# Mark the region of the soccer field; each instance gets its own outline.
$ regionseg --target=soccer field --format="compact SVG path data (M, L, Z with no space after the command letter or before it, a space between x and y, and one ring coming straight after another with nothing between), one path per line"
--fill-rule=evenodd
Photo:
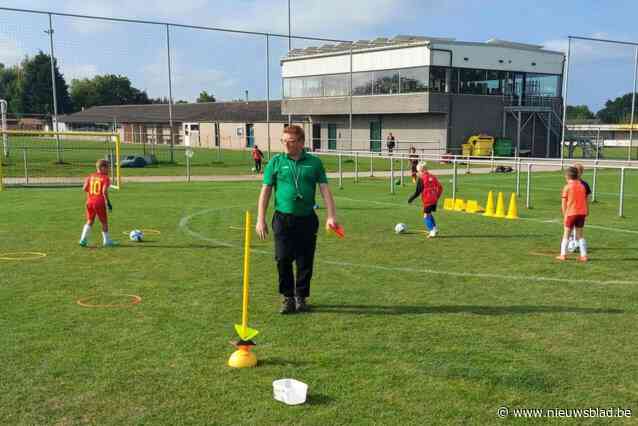
M524 209L524 196L519 201L520 220L501 220L440 209L436 215L441 237L425 239L418 200L407 205L413 186L398 187L395 196L388 193L387 179L366 179L357 185L346 179L343 191L332 182L339 221L345 225L346 237L343 241L320 230L310 301L312 313L280 316L272 240L252 242L250 326L259 330L255 350L260 364L254 369L233 370L226 366L235 336L233 325L241 321L242 255L242 222L245 209L255 210L260 183L127 184L122 191L112 193L111 235L123 243L118 248L104 249L97 243L99 225L94 227L89 249L77 246L83 220L84 196L80 189L10 189L0 193L0 289L2 337L0 347L0 424L273 424L501 424L496 409L508 406L511 416L518 408L620 408L638 410L637 304L638 296L638 172L626 171L625 218L618 218L618 172L600 172L598 203L593 204L586 231L591 262L555 262L562 231L559 200L563 179L559 173L534 174L533 210ZM512 192L514 180L511 175L460 175L458 196L484 202L489 189ZM290 408L272 399L272 381L289 376L310 385L307 404ZM147 230L144 243L131 243L123 233L136 228ZM408 233L397 236L392 230L397 222L407 223ZM12 259L18 252L41 252L47 256ZM575 419L575 423L605 423L607 419ZM449 178L444 176L445 197L452 193ZM117 307L83 307L77 301L91 305L121 305ZM545 424L548 419L533 419L524 424ZM141 303L127 305L138 295Z

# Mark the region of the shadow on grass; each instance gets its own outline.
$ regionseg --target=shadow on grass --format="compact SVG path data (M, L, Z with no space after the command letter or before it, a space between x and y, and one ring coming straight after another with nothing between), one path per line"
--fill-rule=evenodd
M489 315L493 316L502 315L543 314L565 313L584 314L620 314L625 312L619 309L610 309L584 308L564 306L538 306L526 305L504 306L456 305L426 306L399 305L391 306L369 305L338 305L316 304L312 306L313 311L318 313L325 312L351 314L374 315L398 315L421 314L453 314L466 313L480 315Z
M311 364L307 361L293 361L281 358L275 357L263 359L258 360L258 366L288 366L297 367Z
M311 405L328 405L333 403L337 400L336 399L327 395L323 394L318 394L310 392L307 397L307 399L306 404Z

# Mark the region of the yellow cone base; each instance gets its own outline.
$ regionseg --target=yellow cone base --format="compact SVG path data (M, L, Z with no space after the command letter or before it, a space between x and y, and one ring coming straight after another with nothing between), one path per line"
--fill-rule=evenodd
M519 219L517 206L516 199L516 194L512 192L511 196L507 214L505 217L508 219Z
M237 345L237 349L230 357L228 361L228 366L234 368L243 368L254 367L257 363L257 358L255 354L251 351L252 345Z

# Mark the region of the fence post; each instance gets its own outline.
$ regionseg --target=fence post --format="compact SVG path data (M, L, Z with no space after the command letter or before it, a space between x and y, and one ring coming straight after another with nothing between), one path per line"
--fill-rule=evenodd
M390 159L390 181L391 193L393 194L395 193L394 176L394 159L390 156L389 161Z
M471 158L469 154L467 157L466 170L466 174L470 174L471 172L471 164L470 166Z
M187 182L191 183L191 158L189 154L188 150L184 151L184 152L186 159L186 168L187 178Z
M594 163L593 177L592 188L592 203L596 202L596 193L597 181L598 165L598 161L597 159Z
M373 170L373 154L374 153L370 152L370 177L374 177Z
M338 155L338 161L339 181L339 189L343 189L343 180L342 161L342 156L341 151Z
M29 181L28 174L27 155L27 149L25 148L23 148L23 153L24 169L25 185L28 185Z
M528 163L527 172L526 193L526 208L529 209L531 208L531 197L530 199L531 191L531 181L532 163Z
M515 192L517 197L519 197L520 191L520 171L521 161L519 156L516 161L516 190Z
M403 186L404 186L404 161L403 156L401 153L400 164L400 185Z
M457 181L457 157L458 156L454 155L453 160L453 171L452 192L452 198L456 201Z
M619 209L619 217L623 217L624 203L624 183L625 171L625 167L622 167L621 170L620 180Z
M494 148L492 148L491 155L491 173L494 173L495 169L495 163L494 152Z
M358 183L358 152L355 151L354 156L354 182L357 183Z

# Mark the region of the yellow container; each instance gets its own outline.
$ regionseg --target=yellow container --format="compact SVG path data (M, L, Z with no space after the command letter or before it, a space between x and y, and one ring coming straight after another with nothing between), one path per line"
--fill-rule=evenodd
M492 149L490 148L475 148L473 152L473 155L476 156L491 156Z
M473 146L470 144L462 144L462 155L465 156L471 156L473 152Z

